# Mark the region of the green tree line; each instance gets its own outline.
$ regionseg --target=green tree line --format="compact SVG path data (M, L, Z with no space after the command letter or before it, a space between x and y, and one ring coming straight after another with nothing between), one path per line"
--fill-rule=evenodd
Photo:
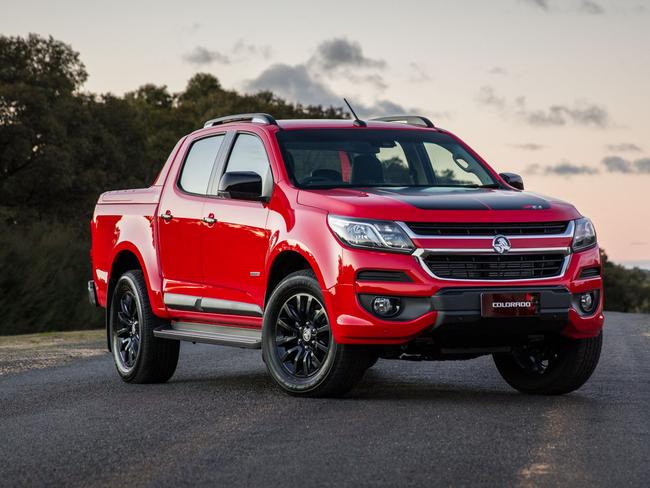
M102 326L102 312L88 306L84 284L90 277L89 250L89 222L97 196L106 190L149 185L179 138L197 128L206 120L215 116L248 112L268 112L279 118L339 118L346 115L341 108L292 104L268 92L242 94L223 88L215 76L202 73L191 78L183 92L172 93L164 86L147 84L122 96L89 93L81 89L88 75L78 53L57 39L30 35L26 37L0 36L0 302L0 334L90 328ZM608 309L627 311L650 311L650 288L648 274L638 270L629 271L607 261L605 265Z

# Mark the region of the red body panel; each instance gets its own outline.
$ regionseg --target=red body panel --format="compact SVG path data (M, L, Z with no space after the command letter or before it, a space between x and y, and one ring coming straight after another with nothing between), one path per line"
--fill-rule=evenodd
M247 123L232 123L216 128L202 129L179 141L153 186L147 189L107 192L100 197L91 223L93 273L99 304L105 307L112 269L121 252L130 252L136 257L145 273L153 310L159 317L226 325L261 327L261 318L168 309L163 298L165 293L235 301L264 309L270 270L276 258L286 251L296 252L304 257L316 274L323 291L335 338L340 343L397 344L407 342L431 327L437 316L435 310L410 321L395 322L381 320L367 312L358 302L357 293L380 293L403 296L430 297L443 288L494 287L493 281L476 282L442 280L431 277L413 255L355 249L343 245L328 228L327 215L412 222L547 222L572 220L581 217L574 207L564 202L546 198L550 206L544 209L494 210L426 210L380 194L348 189L307 191L297 189L289 181L275 136L278 126ZM211 133L238 130L255 133L265 144L275 182L272 197L266 203L234 200L186 194L177 188L176 181L185 153L193 140ZM569 264L561 277L541 281L517 282L517 286L555 285L564 287L572 293L597 289L602 297L601 278L578 279L583 267L600 266L599 250L595 248L571 254ZM564 335L575 338L596 336L603 325L602 300L593 316L583 317L572 309ZM372 283L356 281L356 273L365 268L402 271L412 279L409 283ZM351 121L280 121L281 128L353 128ZM533 237L518 239L517 247L528 248L570 246L571 238L539 239ZM420 248L453 249L459 244L455 239L429 239L420 237L412 241ZM474 249L491 248L485 239L466 239L462 246ZM371 123L368 128L403 128L400 124ZM438 130L405 126L404 130ZM204 216L215 218L213 225L203 221ZM169 212L173 217L164 221L160 215ZM499 181L504 181L490 168L492 175Z

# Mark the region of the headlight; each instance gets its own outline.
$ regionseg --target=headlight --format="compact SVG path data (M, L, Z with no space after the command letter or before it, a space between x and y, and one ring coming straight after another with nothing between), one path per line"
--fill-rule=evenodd
M353 247L381 250L407 253L411 253L415 248L411 240L406 234L396 223L387 221L361 220L328 215L328 223L333 232L337 235L340 240Z
M595 245L597 241L595 229L592 222L587 218L582 218L575 221L575 227L572 248L575 251L581 251L586 249Z

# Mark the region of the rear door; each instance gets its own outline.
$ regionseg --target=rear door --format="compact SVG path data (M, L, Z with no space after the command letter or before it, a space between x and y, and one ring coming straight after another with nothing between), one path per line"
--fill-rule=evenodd
M161 197L158 216L159 242L159 254L166 304L175 308L181 306L180 302L191 303L193 298L201 295L200 291L202 280L201 234L204 203L219 151L224 140L225 134L218 134L194 140L186 151L181 169L174 181L168 181Z
M261 315L266 278L265 273L265 262L270 236L266 226L269 211L266 202L216 198L219 177L214 177L213 181L212 196L206 203L203 210L205 217L216 219L212 226L204 226L202 236L203 274L207 298L218 299L212 303L220 305L213 311L220 313L239 315ZM263 178L263 188L273 188L273 179L267 151L263 141L258 135L247 132L238 132L236 136L223 170L219 171L219 176L228 171L252 171L258 173Z

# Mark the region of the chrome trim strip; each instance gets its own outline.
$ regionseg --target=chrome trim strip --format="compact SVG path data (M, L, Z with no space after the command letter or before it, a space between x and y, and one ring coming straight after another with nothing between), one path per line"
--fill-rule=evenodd
M232 315L263 316L263 310L258 306L254 304L243 302L227 300L200 297L196 296L172 293L165 293L163 298L164 304L172 309L202 312L219 313Z
M466 240L470 239L483 240L487 240L491 241L496 236L460 236L456 235L444 236L432 236L414 233L406 223L402 221L395 221L411 239L433 239ZM563 234L533 235L514 235L502 234L510 240L527 239L544 239L573 238L575 225L574 221L570 220L566 230Z
M493 248L483 248L479 249L475 248L418 248L412 255L441 254L479 254L498 255ZM506 252L501 255L518 254L561 253L566 256L566 255L570 254L570 247L550 247L546 248L517 248L511 249L507 252Z
M555 280L563 278L569 265L571 257L570 252L565 255L563 264L559 274L551 277L516 279L487 279L471 279L449 278L440 277L434 274L429 268L423 258L427 253L428 249L419 248L412 254L420 264L423 269L428 275L437 280L445 281L466 282L498 283L529 282ZM556 251L565 248L555 248Z

